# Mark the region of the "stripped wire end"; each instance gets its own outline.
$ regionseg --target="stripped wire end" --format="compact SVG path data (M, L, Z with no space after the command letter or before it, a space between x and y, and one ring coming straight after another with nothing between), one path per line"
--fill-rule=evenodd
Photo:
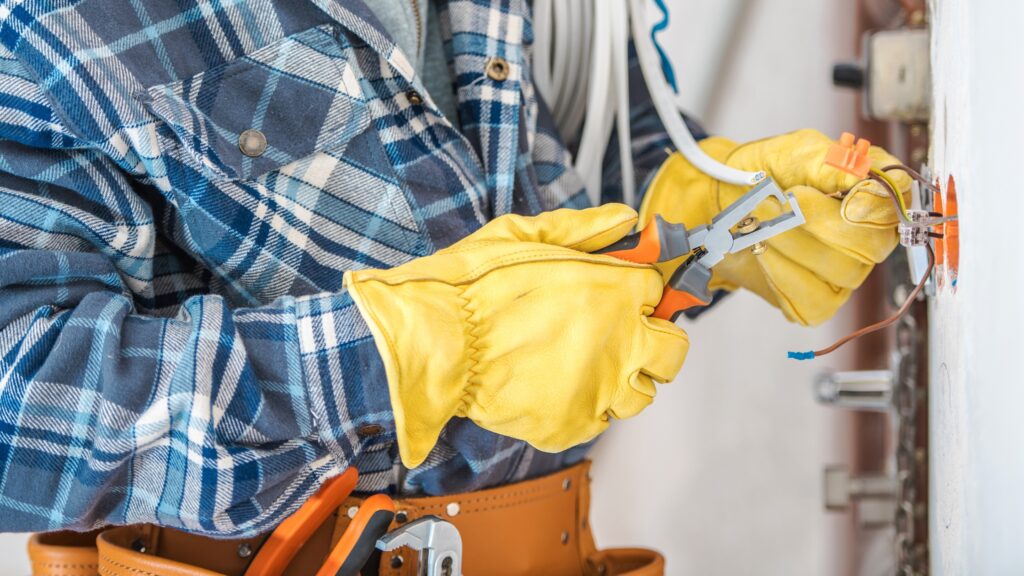
M925 244L928 256L928 264L926 270L921 279L898 310L886 319L860 329L840 339L830 346L822 349L807 353L789 353L789 357L801 360L814 358L830 354L845 344L862 336L878 331L895 323L910 310L911 306L921 292L930 277L935 265L935 254L930 245Z

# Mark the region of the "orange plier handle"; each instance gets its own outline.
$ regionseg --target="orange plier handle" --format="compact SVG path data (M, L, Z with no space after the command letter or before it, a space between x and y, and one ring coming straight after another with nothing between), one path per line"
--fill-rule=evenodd
M279 576L284 573L291 561L319 527L334 513L355 489L358 479L358 472L353 466L340 475L325 482L321 489L275 529L263 545L245 572L245 576ZM386 533L394 517L395 509L393 501L387 495L379 494L366 499L337 544L332 550L316 576L356 576L374 551L376 541Z

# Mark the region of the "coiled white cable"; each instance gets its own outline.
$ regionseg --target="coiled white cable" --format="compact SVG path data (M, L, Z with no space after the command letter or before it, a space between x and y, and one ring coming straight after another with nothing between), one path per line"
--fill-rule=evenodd
M611 19L613 36L612 43L612 58L613 82L616 99L616 124L620 163L620 177L622 189L623 203L633 206L635 202L635 177L632 154L632 143L630 125L629 79L628 58L629 28L629 18L627 6L624 2L609 2L604 5L612 11Z
M679 114L670 88L664 78L652 40L646 32L645 5L646 0L630 0L633 38L644 79L656 110L675 147L698 169L715 179L735 185L754 185L766 177L765 172L751 172L739 170L726 165L708 156L699 146Z
M583 179L589 196L593 204L598 204L600 200L603 158L610 136L613 118L615 111L609 101L612 89L611 62L612 56L611 37L611 13L607 10L595 10L594 21L586 106L587 112L578 143L574 167ZM600 0L587 0L595 3Z
M626 59L630 35L636 49L642 73L656 111L675 147L697 168L715 179L738 185L753 185L765 177L764 172L746 172L728 166L710 157L700 148L679 114L673 92L666 81L648 28L645 11L647 0L536 0L534 4L535 32L535 78L539 91L551 110L563 139L571 146L577 144L575 167L584 180L591 200L596 204L600 199L601 168L613 124L619 134L629 134L629 71ZM632 203L636 194L630 138L619 137L619 149L624 201Z

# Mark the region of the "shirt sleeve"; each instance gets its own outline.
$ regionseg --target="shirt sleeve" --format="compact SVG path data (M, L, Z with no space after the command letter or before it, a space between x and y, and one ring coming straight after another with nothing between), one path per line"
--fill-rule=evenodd
M118 170L107 157L83 145L62 128L33 81L0 52L0 531L87 530L109 524L154 523L226 537L250 535L269 529L305 501L330 476L394 443L394 431L383 368L367 327L346 292L283 298L263 306L236 308L220 296L204 293L207 284L181 251L160 242L157 232L160 217L145 200L148 191Z

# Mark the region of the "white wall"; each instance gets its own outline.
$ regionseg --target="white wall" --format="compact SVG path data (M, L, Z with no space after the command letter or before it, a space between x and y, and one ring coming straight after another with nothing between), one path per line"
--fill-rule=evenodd
M950 173L955 177L960 214L961 262L955 294L947 281L932 305L931 390L931 549L933 574L1024 574L1024 555L1019 528L1024 511L1024 419L1020 416L1024 400L1024 377L1019 366L1024 347L1019 331L1024 323L1024 305L1021 300L1024 273L1014 219L1024 212L1024 199L1015 176L1021 161L1020 135L1024 129L1024 39L1019 32L1024 22L1024 4L1010 0L934 0L933 60L935 84L931 163L945 182Z
M641 545L658 548L668 556L669 574L734 575L813 575L845 573L850 562L838 549L848 520L822 511L821 470L825 463L843 462L843 421L838 414L813 403L810 388L813 376L826 367L842 363L841 356L800 363L785 359L787 349L804 350L829 343L850 328L841 321L813 330L790 325L776 311L750 295L740 294L688 327L693 348L678 380L660 389L658 399L641 417L618 424L596 449L593 523L601 546ZM742 36L733 38L736 60L723 82L723 97L706 123L710 131L737 139L751 139L811 126L833 135L851 128L856 115L853 96L830 87L831 63L852 57L854 3L813 0L755 0ZM718 43L711 37L731 2L675 0L669 33L661 37L675 62L684 102L691 108L698 106L705 87L687 85L711 77L706 67L716 60L710 49Z

